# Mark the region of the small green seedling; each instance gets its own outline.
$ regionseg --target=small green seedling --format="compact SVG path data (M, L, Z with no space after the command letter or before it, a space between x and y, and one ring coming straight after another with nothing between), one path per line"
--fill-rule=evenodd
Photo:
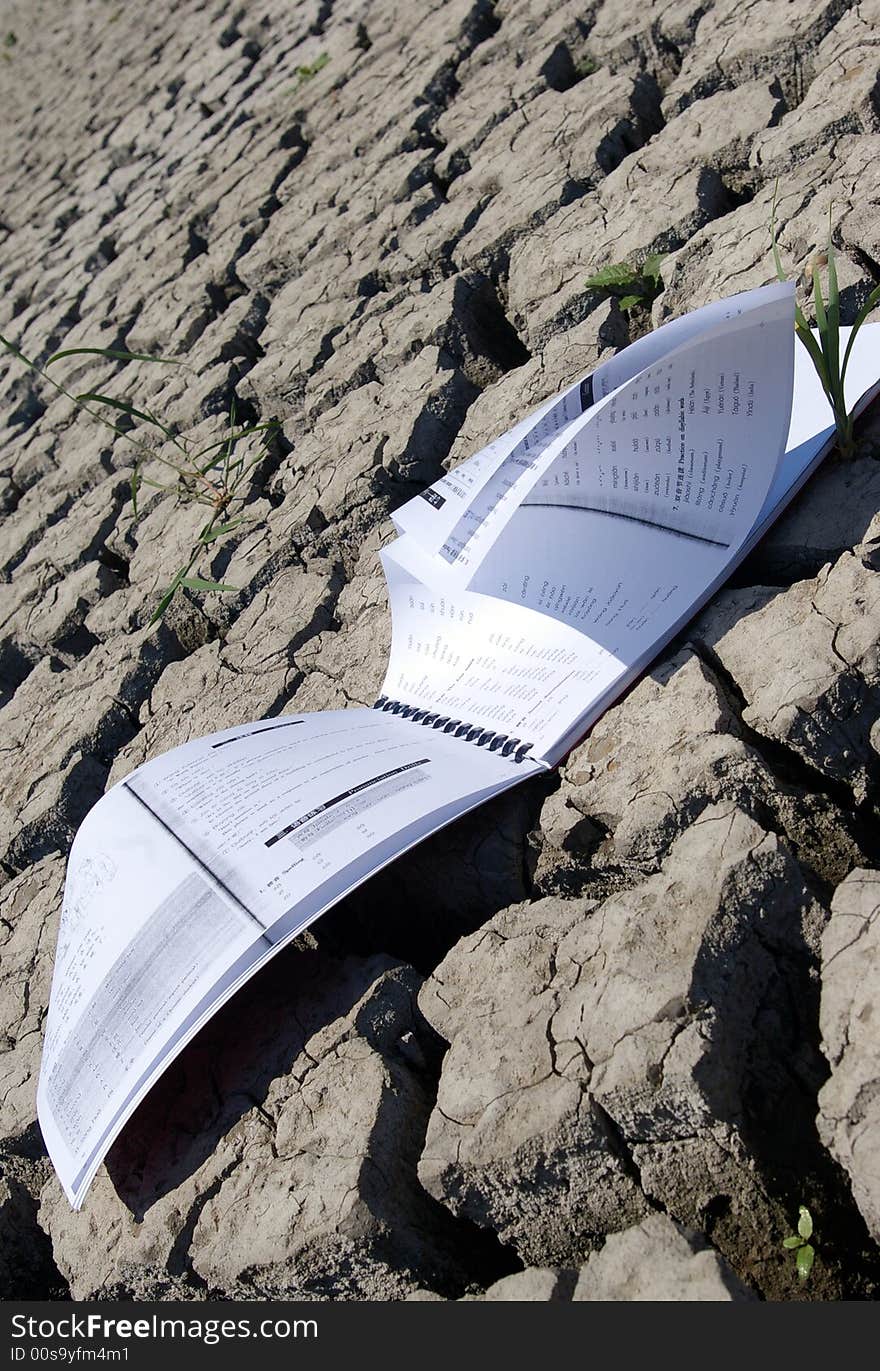
M601 292L608 298L616 299L621 310L627 312L638 307L648 309L663 289L662 270L663 254L655 252L647 255L639 266L625 262L609 264L583 282L587 289Z
M807 1206L800 1205L799 1210L799 1218L797 1228L797 1233L786 1237L783 1242L783 1248L795 1252L796 1258L796 1267L799 1279L804 1282L809 1278L815 1259L815 1250L810 1241L813 1235L813 1221Z
M52 354L42 365L24 355L18 347L0 335L0 346L79 409L134 447L138 451L130 482L130 498L133 522L140 518L139 498L143 486L174 494L180 503L194 503L206 507L210 514L190 547L189 555L162 594L148 625L152 626L161 619L178 590L229 592L238 588L206 578L196 571L196 562L247 519L241 509L250 487L250 476L265 454L265 446L279 427L276 421L242 426L238 425L234 396L230 404L226 430L218 440L197 447L194 441L141 405L137 406L126 400L96 392L74 393L47 371L57 362L74 356L91 355L114 361L142 361L180 365L178 360L112 349L86 346L63 349ZM239 444L256 435L263 435L257 454L239 452ZM161 481L144 474L144 467L174 473L170 480ZM124 418L132 428L124 428L106 416L108 409ZM142 437L143 430L158 431L160 437L151 441Z
M599 64L590 54L584 54L574 62L574 70L576 75L579 80L595 73L599 68Z
M311 63L298 66L296 69L297 83L290 89L289 94L295 94L301 86L318 74L329 62L330 58L328 52L323 52Z
M795 331L810 357L832 410L840 450L846 456L852 451L854 416L847 411L844 387L846 372L857 333L871 311L880 301L880 285L871 291L855 318L842 360L840 356L840 300L834 248L832 238L829 208L829 224L827 254L827 302L823 296L818 264L812 269L812 286L818 342L799 305L795 306ZM773 257L777 276L780 281L787 280L778 247L776 232L777 183L774 192L771 214L770 232Z

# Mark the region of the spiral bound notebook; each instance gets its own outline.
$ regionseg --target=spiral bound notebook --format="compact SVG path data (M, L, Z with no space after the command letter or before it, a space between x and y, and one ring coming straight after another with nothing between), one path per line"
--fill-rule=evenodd
M555 764L721 584L804 482L833 442L830 413L806 355L794 342L792 289L777 284L712 304L645 337L574 384L396 512L399 537L381 553L392 617L392 645L381 693L373 707L267 719L190 742L144 764L106 794L83 821L70 853L38 1093L39 1118L49 1152L70 1202L78 1208L109 1146L146 1092L181 1048L248 977L332 904L413 845L495 795ZM853 348L847 387L852 405L867 403L880 384L880 326L868 326Z

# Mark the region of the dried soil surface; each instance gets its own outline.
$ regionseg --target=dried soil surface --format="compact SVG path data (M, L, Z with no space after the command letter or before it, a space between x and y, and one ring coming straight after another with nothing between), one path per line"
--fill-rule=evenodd
M880 274L880 0L596 0L429 0L417 9L391 0L150 0L0 0L0 331L39 360L61 346L98 345L179 358L182 366L72 358L63 377L74 388L123 395L211 441L234 398L240 418L281 423L249 490L247 523L205 555L202 570L239 588L234 594L180 593L158 629L146 628L158 595L186 553L198 515L145 487L137 524L128 503L134 451L8 357L0 362L0 1285L6 1296L588 1299L870 1298L880 1283L880 842L877 823L880 594L880 429L869 416L852 460L832 459L739 574L551 778L531 782L427 843L329 915L238 996L174 1064L115 1145L80 1214L72 1214L47 1163L35 1117L35 1087L66 853L78 823L110 783L150 756L197 734L259 717L373 702L390 633L378 554L397 506L607 352L666 317L772 278L767 229L776 178L781 249L795 275L823 248L830 205L847 322ZM652 309L626 315L583 282L605 263L662 251L664 288ZM805 1287L781 1244L805 1202L814 1216L818 1258Z

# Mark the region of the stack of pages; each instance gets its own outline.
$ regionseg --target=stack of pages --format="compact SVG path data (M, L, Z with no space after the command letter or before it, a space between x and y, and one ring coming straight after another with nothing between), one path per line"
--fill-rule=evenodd
M526 777L552 768L718 587L763 534L833 444L831 413L805 351L794 337L794 288L780 283L720 301L668 324L600 366L396 512L397 539L382 554L392 612L393 642L382 692L374 707L274 718L195 740L144 764L102 798L83 822L70 855L38 1095L39 1123L70 1203L78 1207L110 1144L157 1077L199 1028L264 962L349 891L417 842ZM850 407L864 406L880 387L880 325L858 333L847 375Z

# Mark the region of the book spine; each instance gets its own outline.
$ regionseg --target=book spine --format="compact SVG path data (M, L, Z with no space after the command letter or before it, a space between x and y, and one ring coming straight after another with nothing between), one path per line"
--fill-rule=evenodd
M380 694L372 708L391 713L420 725L440 729L445 733L480 747L487 747L489 751L495 752L518 763L523 762L533 745L511 736L484 729L471 723L412 706Z

